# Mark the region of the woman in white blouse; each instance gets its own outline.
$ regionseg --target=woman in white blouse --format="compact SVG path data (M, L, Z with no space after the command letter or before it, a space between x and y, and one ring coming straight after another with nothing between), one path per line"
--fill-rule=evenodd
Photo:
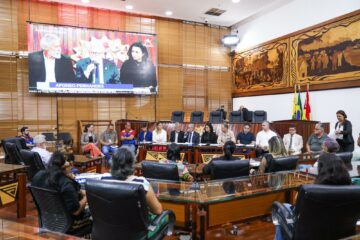
M155 143L166 143L167 141L167 135L166 131L162 128L162 123L158 122L154 131L153 130L152 138L152 142Z

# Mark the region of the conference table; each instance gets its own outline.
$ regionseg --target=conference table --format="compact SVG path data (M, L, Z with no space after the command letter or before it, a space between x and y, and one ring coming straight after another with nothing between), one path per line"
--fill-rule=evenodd
M73 166L77 168L78 169L80 173L101 173L102 159L103 159L101 156L97 157L89 157L85 155L74 155L74 159Z

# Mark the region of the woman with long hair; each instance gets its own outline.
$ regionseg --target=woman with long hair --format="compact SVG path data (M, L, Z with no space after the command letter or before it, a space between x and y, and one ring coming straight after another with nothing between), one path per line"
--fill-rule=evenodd
M155 143L166 143L167 141L167 134L165 130L164 131L163 126L161 122L157 122L156 125L156 127L152 134L152 142Z
M99 140L94 130L94 125L92 124L87 124L86 126L85 124L84 130L81 137L81 143L83 152L90 152L90 156L92 157L96 157L100 156L104 157L104 155L98 147L97 147L99 143Z
M266 172L267 167L269 166L271 161L275 158L283 157L288 156L285 146L282 139L278 136L272 136L268 142L269 144L269 153L265 154L262 158L260 162L260 167L259 165L258 173L262 173Z
M208 144L216 144L217 142L217 136L213 129L213 127L211 123L209 122L207 122L204 127L204 131L201 137L201 143Z

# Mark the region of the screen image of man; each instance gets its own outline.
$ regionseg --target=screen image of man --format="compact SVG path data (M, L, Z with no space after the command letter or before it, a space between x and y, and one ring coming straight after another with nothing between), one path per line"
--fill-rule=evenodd
M41 51L29 53L29 86L30 90L37 90L37 82L44 82L48 83L53 82L62 82L60 83L74 82L75 75L73 69L73 65L71 59L67 56L61 54L61 42L59 37L55 34L47 33L41 38L40 43Z
M105 48L100 40L93 39L90 44L89 57L79 60L76 64L76 82L82 83L105 84L113 84L120 83L118 70L114 62L107 59L105 59Z

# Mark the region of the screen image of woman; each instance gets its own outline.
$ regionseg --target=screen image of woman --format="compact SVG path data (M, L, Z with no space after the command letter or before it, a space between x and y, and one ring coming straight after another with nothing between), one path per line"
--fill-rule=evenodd
M149 88L151 92L155 92L157 85L156 73L156 69L154 65L149 58L148 52L145 46L140 42L136 42L131 45L128 52L129 59L124 62L121 68L120 73L120 79L123 84L133 84L133 88Z

